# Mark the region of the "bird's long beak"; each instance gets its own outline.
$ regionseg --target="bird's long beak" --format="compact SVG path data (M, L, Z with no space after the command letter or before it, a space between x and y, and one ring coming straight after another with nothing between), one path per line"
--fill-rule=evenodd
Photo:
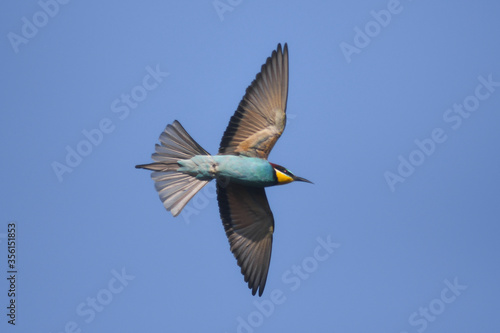
M293 177L294 181L300 181L309 183L314 184L314 183L304 178L296 176Z

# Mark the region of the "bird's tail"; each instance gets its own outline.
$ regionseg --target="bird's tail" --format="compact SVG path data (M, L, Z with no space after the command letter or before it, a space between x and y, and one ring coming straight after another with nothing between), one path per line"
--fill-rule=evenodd
M138 165L135 167L155 171L150 175L155 182L155 187L166 209L171 212L173 216L177 216L192 197L208 183L208 180L200 180L190 175L177 171L180 166L176 161L189 159L197 155L209 155L185 130L178 121L168 125L160 136L160 145L156 143L155 152L151 157L155 162L148 164Z

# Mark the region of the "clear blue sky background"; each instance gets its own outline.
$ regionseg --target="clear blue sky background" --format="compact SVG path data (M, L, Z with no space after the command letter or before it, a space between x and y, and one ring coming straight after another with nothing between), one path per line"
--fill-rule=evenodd
M498 332L499 297L500 125L500 4L493 1L303 1L219 1L219 14L211 1L73 1L55 6L54 0L5 2L1 6L0 142L2 147L0 245L0 331L5 332L376 332ZM264 297L252 296L241 276L221 225L213 186L205 188L186 209L190 213L174 218L163 208L147 171L133 169L137 163L147 163L164 126L177 119L206 150L216 154L223 131L246 89L278 43L288 42L291 62L287 128L269 158L316 184L297 183L267 190L276 223L272 261ZM16 326L7 324L7 226L15 221L17 233ZM318 238L336 243L330 253L319 246ZM87 156L68 158L68 151L78 151ZM53 165L67 167L58 178ZM156 81L148 76L150 71L160 71ZM128 106L121 97L135 95Z

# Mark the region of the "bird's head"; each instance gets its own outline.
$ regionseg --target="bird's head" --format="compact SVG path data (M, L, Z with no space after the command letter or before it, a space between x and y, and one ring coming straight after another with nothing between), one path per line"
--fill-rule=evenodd
M270 163L273 168L275 175L276 180L276 184L279 185L286 184L294 181L298 181L307 182L312 184L312 182L304 178L296 176L290 171L282 166L276 164Z

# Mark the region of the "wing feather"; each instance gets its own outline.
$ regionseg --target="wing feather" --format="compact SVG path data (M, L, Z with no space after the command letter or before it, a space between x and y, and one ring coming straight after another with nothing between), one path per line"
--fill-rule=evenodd
M235 113L231 118L220 144L219 154L226 155L243 155L252 157L267 158L274 145L283 132L286 124L286 107L288 91L288 47L285 43L283 51L279 43L277 48L267 60L254 80L248 88Z
M233 183L225 184L218 180L217 185L217 191L221 218L228 238L231 250L237 261L246 282L254 295L258 292L261 297L266 283L269 267L272 248L272 237L274 230L274 218L268 203L264 188L248 187Z

